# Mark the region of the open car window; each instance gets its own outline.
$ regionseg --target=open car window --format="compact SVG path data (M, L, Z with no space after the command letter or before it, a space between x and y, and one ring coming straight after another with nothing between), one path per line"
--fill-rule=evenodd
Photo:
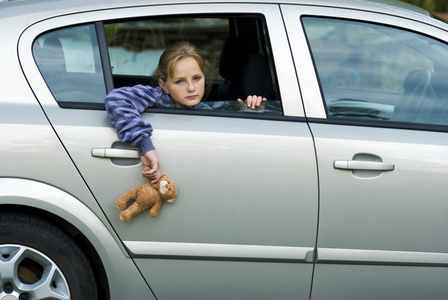
M160 56L167 46L182 41L187 41L193 44L208 63L206 86L206 93L203 100L212 110L233 111L240 111L237 98L245 99L249 95L260 95L269 99L263 112L267 113L282 114L281 102L275 81L275 77L268 37L263 18L257 15L247 16L242 17L234 16L230 17L214 16L187 18L153 18L105 23L105 29L112 72L114 87L131 86L139 84L157 86L157 81L154 75Z

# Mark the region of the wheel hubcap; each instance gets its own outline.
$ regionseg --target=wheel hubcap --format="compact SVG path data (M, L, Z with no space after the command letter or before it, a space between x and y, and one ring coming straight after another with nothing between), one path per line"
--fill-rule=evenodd
M66 280L58 266L48 257L44 254L37 250L26 246L9 244L11 245L0 245L0 300L22 300L43 299L47 298L56 299L70 299L69 288Z

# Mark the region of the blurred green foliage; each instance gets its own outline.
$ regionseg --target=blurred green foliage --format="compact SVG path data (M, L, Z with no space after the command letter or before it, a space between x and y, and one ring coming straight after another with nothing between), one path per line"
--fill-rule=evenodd
M431 12L448 12L448 0L400 0L423 8Z

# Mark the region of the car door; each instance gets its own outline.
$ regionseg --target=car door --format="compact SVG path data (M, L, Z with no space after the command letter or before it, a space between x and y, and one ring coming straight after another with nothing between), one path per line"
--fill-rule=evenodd
M433 299L446 299L448 292L445 280L448 276L448 241L446 237L448 202L448 143L446 106L448 95L445 82L448 69L448 36L446 32L410 21L366 12L319 8L285 6L282 7L305 102L305 109L314 138L318 160L320 201L317 259L313 283L312 299L420 299L429 297Z
M19 49L23 61L32 57L30 45L36 37L34 56L39 65L39 56L47 38L53 35L62 40L66 67L62 70L49 72L58 76L51 80L40 67L49 89L41 78L29 81L61 141L115 230L156 296L161 299L251 299L276 298L287 299L308 298L310 292L317 224L317 172L314 148L310 132L304 118L298 85L291 81L295 74L278 6L270 5L203 4L142 7L88 13L56 18L32 26L23 35ZM279 97L271 103L281 102L281 112L276 114L215 111L154 110L143 113L142 118L156 128L152 137L161 165L161 170L172 178L178 186L178 196L173 205L163 204L159 216L151 219L146 210L127 223L120 221L115 201L121 194L145 182L141 175L142 167L135 148L120 142L107 117L102 101L109 87L99 84L102 80L110 83L111 72L107 60L104 28L99 21L123 20L124 15L128 18L166 16L187 17L191 14L209 16L236 16L242 12L253 14L270 26L267 30L274 63ZM24 71L28 77L38 77L39 71L35 65L24 63ZM78 40L88 41L85 51L76 51ZM51 82L63 80L57 87Z

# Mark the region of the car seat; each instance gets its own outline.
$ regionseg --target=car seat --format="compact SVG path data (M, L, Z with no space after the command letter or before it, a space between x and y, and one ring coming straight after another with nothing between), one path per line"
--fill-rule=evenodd
M272 79L269 67L265 57L255 50L251 50L240 37L230 37L226 39L221 52L219 62L219 73L226 81L218 87L218 94L219 100L235 100L239 98L245 100L250 95L256 95L272 99L273 93Z
M425 68L421 68L410 71L407 75L404 81L403 88L404 90L400 100L396 106L395 106L393 118L394 121L424 123L432 123L431 116L437 104L436 95L432 86L432 79L433 71Z
M37 62L38 67L50 89L57 99L59 99L62 93L68 89L67 85L70 85L70 81L67 78L66 62L63 47L59 39L55 37L47 37L44 41L43 45L40 48L37 46L33 49L36 62Z

